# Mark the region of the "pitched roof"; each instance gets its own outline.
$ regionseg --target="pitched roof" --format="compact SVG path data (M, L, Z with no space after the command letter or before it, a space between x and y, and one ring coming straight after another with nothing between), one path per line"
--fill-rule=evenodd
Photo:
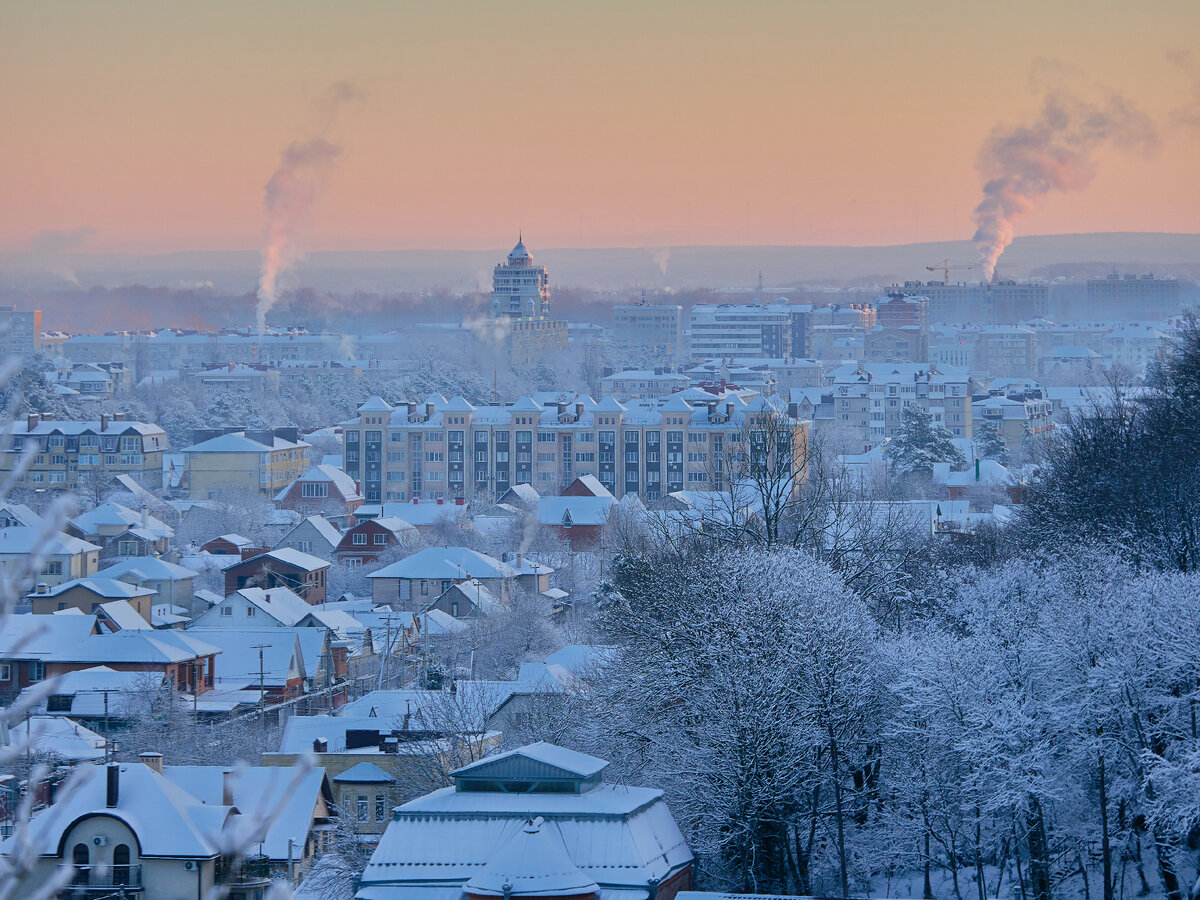
M543 829L543 818L537 817L527 823L490 857L486 865L465 883L464 892L474 895L491 896L535 896L555 897L598 894L599 886L572 862L558 833Z
M545 775L557 771L561 777L589 778L599 773L608 765L607 761L563 747L545 742L538 742L479 760L451 772L451 776L456 778L466 775L478 778L487 778L490 771L507 770L511 764L534 763L548 768Z
M514 577L516 573L505 563L492 557L464 547L431 547L370 574L368 578L398 578L438 580L449 580L469 578L494 579Z
M233 432L218 436L184 448L179 451L184 454L199 453L259 453L285 449L302 449L310 446L306 441L289 441L274 435L272 444L268 445L247 437L244 432Z
M142 856L209 858L220 853L219 832L234 811L233 807L203 804L189 793L142 763L119 764L119 786L117 804L111 807L106 804L106 767L97 767L85 773L73 790L61 794L59 800L33 819L22 835L7 840L0 852L12 852L13 841L27 841L39 856L57 856L61 835L73 822L90 815L110 816L122 821L135 833Z
M97 611L99 618L110 622L121 631L134 630L151 630L153 626L132 607L127 600L120 599L102 603Z
M118 580L114 578L97 575L65 582L50 588L43 593L32 595L36 597L55 597L76 588L82 588L100 597L111 599L129 599L155 595L156 591Z
M359 491L357 485L352 477L344 471L333 466L322 463L314 466L298 477L275 496L275 501L283 501L296 483L331 483L344 500L362 499L362 495Z
M333 778L335 782L371 783L394 783L396 779L373 763L364 761L344 771Z
M373 395L357 407L357 412L361 413L368 412L391 412L394 408L380 397L377 395Z
M30 554L37 548L45 555L77 554L101 550L99 546L63 533L46 537L40 529L21 526L14 526L0 529L0 554Z
M306 571L314 571L329 567L330 563L312 555L289 547L283 547L270 550L244 560L238 560L225 566L224 569L230 569L242 564L268 558L287 564Z
M127 526L134 528L145 528L161 537L170 537L174 535L174 530L160 519L126 507L113 501L108 501L87 512L72 519L72 523L86 534L97 534L100 527Z
M169 562L158 557L141 557L120 559L98 572L95 577L118 579L126 577L139 581L155 580L160 581L183 581L196 578L200 574L191 569Z
M607 522L615 501L610 494L608 497L586 496L568 496L544 497L539 500L537 511L538 524L561 526L603 525Z

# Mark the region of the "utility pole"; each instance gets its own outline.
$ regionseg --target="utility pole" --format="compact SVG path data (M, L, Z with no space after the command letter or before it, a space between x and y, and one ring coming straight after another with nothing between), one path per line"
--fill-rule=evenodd
M264 648L271 646L268 644L259 644L257 645L252 645L252 649L256 649L259 651L260 663L260 694L259 703L260 723L264 733L266 729L265 712L265 681Z

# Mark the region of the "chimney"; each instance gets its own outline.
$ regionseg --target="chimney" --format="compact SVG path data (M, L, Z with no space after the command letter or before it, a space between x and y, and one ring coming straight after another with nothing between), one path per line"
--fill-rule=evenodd
M733 407L733 401L727 401L725 405L725 414L727 419L732 417Z
M160 775L162 774L163 757L160 753L154 752L144 752L139 755L139 761L148 768Z
M126 417L124 413L114 413L112 418L114 422L124 422Z
M975 481L978 482L980 481L980 462L979 458L975 458Z
M109 423L109 417L107 413L102 413L100 421L100 429L102 432L107 430Z
M141 525L143 528L147 528L149 524L149 516L148 509L147 505L143 504L141 511Z
M27 431L31 432L39 426L41 419L40 415L36 413L32 413L27 416Z
M233 806L233 786L234 774L232 770L227 769L222 772L222 806Z
M516 557L516 568L520 570L523 566L523 553L518 553Z
M440 505L444 505L444 498L439 497L438 499L437 497L437 504Z
M120 765L117 763L109 763L106 767L106 807L113 808L117 806L119 801L119 775Z
M327 752L328 746L328 741L320 737L313 739L313 753L323 753Z
M457 497L455 501L456 505L462 506L465 505L465 498L461 497Z
M435 407L433 403L425 403L425 416L427 419L433 415L434 409Z
M576 419L580 419L583 413L584 404L581 402L576 402L575 407L575 415Z
M790 418L797 419L799 415L798 403L794 402L788 402L788 414Z

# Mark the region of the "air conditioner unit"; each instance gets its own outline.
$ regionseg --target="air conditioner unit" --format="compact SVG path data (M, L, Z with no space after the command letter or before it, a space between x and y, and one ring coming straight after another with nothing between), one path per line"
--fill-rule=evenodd
M96 836L92 839L92 843L97 847L104 847L107 843L107 836L100 835Z
M186 860L185 863L185 870L191 871L195 869L196 865L196 862L192 860Z

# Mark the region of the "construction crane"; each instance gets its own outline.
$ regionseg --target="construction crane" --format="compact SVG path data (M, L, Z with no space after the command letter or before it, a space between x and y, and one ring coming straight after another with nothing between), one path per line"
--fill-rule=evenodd
M948 259L944 259L941 264L925 267L928 272L935 272L941 270L944 274L944 283L948 285L950 270L966 270L979 268L982 263L955 263ZM1010 267L1011 266L998 264L993 268L997 269Z

